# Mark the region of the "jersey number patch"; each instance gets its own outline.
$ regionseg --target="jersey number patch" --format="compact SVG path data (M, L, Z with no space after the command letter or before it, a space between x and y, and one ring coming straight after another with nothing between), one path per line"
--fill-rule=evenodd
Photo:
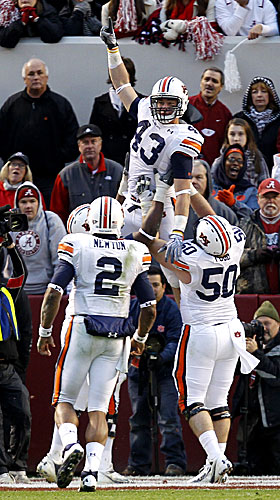
M204 269L201 284L205 290L212 290L212 294L207 295L197 289L196 293L200 299L207 301L212 302L216 300L221 296L222 298L226 298L230 296L234 293L236 281L237 269L237 265L235 264L229 266L225 272L220 268L212 268ZM216 281L211 281L212 277L216 277ZM229 290L230 277L231 279L231 285Z
M111 269L107 269L97 274L95 282L94 293L99 295L103 295L118 296L119 294L119 286L114 284L108 283L108 281L115 281L121 276L122 272L122 262L116 258L112 257L101 257L97 262L97 266L103 268L107 266L111 266L112 270ZM104 281L107 280L106 287Z
M139 153L141 158L145 164L150 165L154 165L158 158L161 152L165 146L165 142L164 138L157 133L153 133L148 136L145 140L147 145L146 149L140 146L140 145L142 141L144 132L151 126L150 122L147 120L143 120L138 123L138 126L134 138L135 140L132 145L132 149L137 153L140 147L140 151Z

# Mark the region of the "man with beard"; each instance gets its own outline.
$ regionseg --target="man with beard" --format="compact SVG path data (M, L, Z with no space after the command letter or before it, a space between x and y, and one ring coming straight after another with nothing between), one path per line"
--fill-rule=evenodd
M280 184L275 178L268 178L261 182L258 188L258 201L259 209L255 210L251 215L240 220L239 225L246 234L246 241L244 251L240 261L241 273L237 283L237 293L248 294L252 293L257 294L268 294L279 293L279 281L280 241L279 237L280 225Z

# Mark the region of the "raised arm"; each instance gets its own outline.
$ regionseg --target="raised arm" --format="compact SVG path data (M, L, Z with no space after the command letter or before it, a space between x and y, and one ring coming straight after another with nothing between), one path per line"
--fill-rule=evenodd
M108 63L109 72L113 85L123 104L127 111L129 111L131 103L137 98L137 94L133 88L130 83L129 75L124 64L122 60L114 31L112 19L109 16L109 26L107 27L103 26L100 32L100 36L103 42L107 45Z

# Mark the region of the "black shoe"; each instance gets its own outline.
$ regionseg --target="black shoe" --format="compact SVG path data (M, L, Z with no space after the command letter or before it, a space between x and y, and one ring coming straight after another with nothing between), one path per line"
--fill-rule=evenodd
M57 473L57 486L60 488L66 488L70 483L74 475L76 468L83 457L84 453L83 449L79 443L74 443L76 444L66 446L63 453L63 458L64 460Z
M137 470L133 467L134 466L129 465L121 472L121 475L126 476L144 476L149 474L144 474L144 473Z
M180 476L185 475L185 470L181 467L175 464L169 464L166 469L164 473L165 476Z

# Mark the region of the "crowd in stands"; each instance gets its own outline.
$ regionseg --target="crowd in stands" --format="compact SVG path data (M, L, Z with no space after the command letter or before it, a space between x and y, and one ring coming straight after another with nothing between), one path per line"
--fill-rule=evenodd
M109 78L106 83L110 85L109 90L100 96L96 96L87 124L79 124L71 103L63 96L48 87L48 68L41 59L32 58L23 65L22 74L25 87L0 103L0 158L3 164L0 174L0 206L9 204L28 217L28 230L12 233L14 241L26 264L28 276L24 286L25 294L43 294L58 264L57 249L59 242L66 233L66 222L72 210L103 195L116 197L122 178L126 155L129 151L130 142L136 132L137 122L125 109ZM241 274L237 283L237 294L279 294L280 272L280 182L273 175L273 168L279 164L280 142L280 100L273 81L267 76L256 76L248 83L239 112L234 115L218 98L224 84L224 74L220 68L209 65L197 83L197 94L189 97L190 105L183 118L202 134L204 142L199 158L194 160L192 175L194 186L210 204L217 215L225 217L231 224L240 226L247 236L244 253L241 259ZM253 38L279 35L280 2L273 0L208 0L130 0L126 2L94 0L0 0L0 46L13 49L23 37L39 37L44 43L57 43L64 36L98 36L101 24L107 24L109 16L113 20L117 37L137 36L155 26L166 40L176 39L186 31L188 22L196 18L206 17L212 28L224 35L238 35ZM184 238L192 238L194 225L199 218L191 207ZM136 82L135 63L129 58L123 58L133 88ZM28 347L23 354L23 383L30 352L30 337L26 336ZM27 296L23 295L28 320L19 318L19 327L31 323ZM19 471L27 471L27 452L24 450L24 465L17 465ZM182 450L181 468L185 472L185 456ZM28 414L27 427L30 434L31 418ZM25 474L17 479L22 482L26 478ZM8 259L5 272L9 271L10 264ZM139 98L145 97L138 91Z

